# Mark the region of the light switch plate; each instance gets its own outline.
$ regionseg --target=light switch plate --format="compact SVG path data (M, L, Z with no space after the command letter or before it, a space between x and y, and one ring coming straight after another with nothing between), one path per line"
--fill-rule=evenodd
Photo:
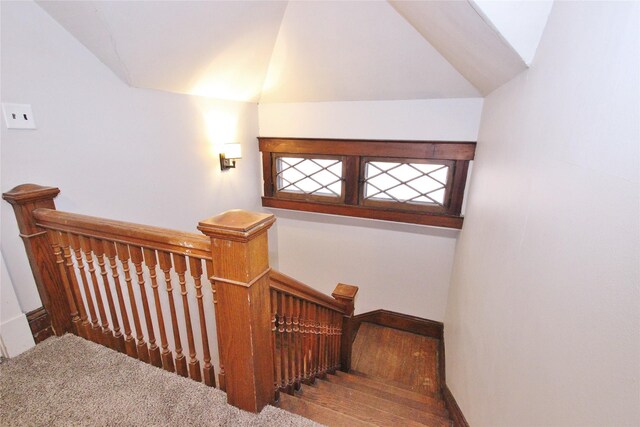
M5 121L8 129L36 129L34 117L32 112L31 105L27 104L22 104L2 103L2 107Z

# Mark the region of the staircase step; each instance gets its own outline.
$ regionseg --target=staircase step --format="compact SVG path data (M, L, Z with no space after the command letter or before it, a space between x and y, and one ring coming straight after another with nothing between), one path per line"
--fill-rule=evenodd
M441 393L437 392L421 391L411 388L405 384L395 381L383 378L379 378L375 376L353 370L350 370L349 374L368 379L381 383L388 387L388 386L392 386L398 388L422 395L430 396L438 399L442 398Z
M280 398L279 407L284 410L291 412L314 421L328 426L343 427L369 427L374 425L360 420L306 400L296 397L281 393Z
M305 387L304 392L307 396L314 391L317 395L324 394L329 394L342 401L350 402L350 404L364 407L368 406L380 410L411 420L432 426L436 426L449 427L451 423L447 411L440 408L436 411L431 411L429 407L425 406L419 409L405 405L361 391L342 386L338 384L326 381L316 381L313 387Z
M381 382L364 377L349 374L338 371L335 375L331 375L327 376L327 381L341 385L345 387L368 393L368 394L420 410L425 410L445 416L447 416L444 401L433 397L413 392L397 387L387 385Z
M323 392L316 387L308 386L303 386L300 396L302 399L333 410L368 423L380 426L388 426L395 425L407 427L422 427L428 424L426 424L369 406L355 403L335 394Z

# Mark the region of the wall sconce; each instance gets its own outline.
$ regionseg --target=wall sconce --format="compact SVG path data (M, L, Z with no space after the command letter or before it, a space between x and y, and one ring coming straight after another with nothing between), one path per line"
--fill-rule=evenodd
M241 151L241 144L237 143L231 143L229 144L224 144L222 151L220 154L220 162L222 171L232 168L236 168L236 160L242 158Z

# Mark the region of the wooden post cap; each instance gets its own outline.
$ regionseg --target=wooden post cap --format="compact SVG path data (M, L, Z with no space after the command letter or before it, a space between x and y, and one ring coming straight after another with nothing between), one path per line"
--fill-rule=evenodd
M7 192L3 193L2 198L12 205L20 205L39 200L55 198L60 192L59 188L43 186L35 184L22 184Z
M267 230L275 221L275 216L272 214L258 213L238 209L227 211L215 216L202 221L199 223L197 228L204 234L213 238L217 238L245 242L251 240L259 234Z
M353 300L355 297L359 289L357 286L339 283L336 287L332 293L332 296L336 299L340 299Z

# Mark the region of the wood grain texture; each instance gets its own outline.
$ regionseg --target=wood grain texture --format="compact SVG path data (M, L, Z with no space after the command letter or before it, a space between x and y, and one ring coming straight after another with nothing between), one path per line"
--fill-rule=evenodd
M225 367L225 385L228 403L250 412L258 412L266 405L274 401L273 355L271 345L271 306L268 269L268 240L266 232L276 219L272 215L233 210L200 222L198 229L211 238L211 264L217 299L217 328L220 335L220 351Z
M367 405L362 405L362 402L354 402L339 395L334 393L323 393L317 389L311 386L304 386L301 396L306 400L321 406L349 415L362 421L367 422L380 426L392 426L394 425L412 427L424 426L425 424L418 421L400 416L392 412L388 412L382 409ZM438 424L437 427L445 427Z
M353 320L354 324L354 338L361 323L366 322L373 323L382 326L393 328L436 339L443 339L443 323L400 313L380 309L354 316Z
M380 397L410 407L417 409L427 409L431 412L445 416L447 414L444 401L438 398L410 391L404 388L396 387L385 382L377 381L373 379L337 371L336 374L328 377L327 381L339 384L345 387L365 392L370 395Z
M42 208L55 210L54 198L59 194L60 190L54 187L46 187L33 184L23 184L3 194L2 198L12 205L21 237L25 246L25 250L42 303L50 317L53 331L58 336L75 330L71 320L69 303L60 270L56 261L48 235L42 227L37 226L33 211Z
M47 209L36 209L33 214L39 227L69 232L119 243L153 248L204 259L210 258L210 241L200 234L183 232L145 225L107 219Z
M36 344L54 335L50 317L44 307L40 307L25 314L33 337Z
M297 397L286 395L281 395L279 406L280 408L312 420L324 425L335 427L359 427L372 426L373 424L365 422L347 415L328 408Z
M432 411L427 407L417 408L403 405L403 404L370 394L366 392L342 386L338 384L325 381L317 381L312 388L305 388L306 395L312 390L320 394L330 394L338 399L349 402L354 406L367 407L371 407L422 423L432 426L438 426L449 427L450 422L448 412L441 408L437 413Z
M440 394L440 382L438 376L438 340L395 329L383 327L375 324L364 322L360 327L353 345L352 370L399 387L404 387L415 392L436 396Z
M461 229L463 224L464 218L457 216L418 212L406 212L380 208L357 206L342 205L327 203L314 202L280 199L272 197L262 197L262 206L266 207L320 213L373 219L433 226L448 228Z
M270 286L282 293L294 296L303 300L309 301L322 306L344 313L347 309L343 302L334 298L328 296L303 283L296 280L272 268L269 274L270 280Z
M405 141L383 140L339 139L299 138L258 137L260 151L278 153L298 153L355 156L378 156L414 158L462 160L473 160L475 153L476 142L428 141Z

